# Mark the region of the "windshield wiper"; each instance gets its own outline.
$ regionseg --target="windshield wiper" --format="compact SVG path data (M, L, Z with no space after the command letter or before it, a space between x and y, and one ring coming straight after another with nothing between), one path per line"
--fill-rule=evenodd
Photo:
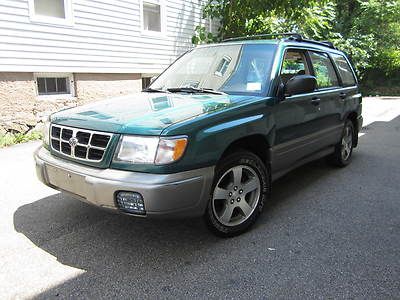
M143 89L142 92L157 93L168 93L169 91L164 90L160 89L146 88L147 89Z
M203 88L185 87L176 87L172 88L169 88L166 90L172 93L180 92L191 93L204 93L220 95L226 95L226 93L209 88Z

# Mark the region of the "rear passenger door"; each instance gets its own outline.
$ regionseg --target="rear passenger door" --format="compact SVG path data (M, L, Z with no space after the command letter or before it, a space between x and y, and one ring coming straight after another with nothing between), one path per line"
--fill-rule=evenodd
M342 114L344 106L344 98L341 89L339 78L330 56L326 52L314 51L308 50L313 72L313 73L317 80L317 89L315 93L316 99L314 103L317 105L318 111L318 117L315 124L319 129L318 142L319 148L324 148L335 144L340 140L341 132L343 127L342 120Z

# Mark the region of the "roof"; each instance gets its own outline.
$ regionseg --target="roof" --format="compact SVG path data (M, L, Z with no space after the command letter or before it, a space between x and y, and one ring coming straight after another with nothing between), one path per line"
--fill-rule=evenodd
M281 45L285 47L287 46L300 47L305 47L309 49L312 49L324 51L329 51L327 52L342 54L343 52L334 47L332 43L325 41L317 41L300 38L294 37L296 38L288 37L290 38L270 39L250 39L253 37L245 37L242 39L238 38L225 40L221 43L202 45L203 46L214 46L224 44L230 45L235 44L243 45L244 44L270 44Z

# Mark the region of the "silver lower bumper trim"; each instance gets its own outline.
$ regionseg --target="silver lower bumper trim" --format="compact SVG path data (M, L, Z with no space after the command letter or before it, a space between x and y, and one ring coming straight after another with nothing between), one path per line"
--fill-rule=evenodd
M171 174L152 174L109 169L99 169L85 166L52 156L46 148L40 147L34 154L38 178L45 184L58 190L65 191L81 200L103 208L117 210L115 203L115 195L117 191L132 191L140 193L144 197L146 216L183 217L193 217L202 215L206 208L210 193L214 172L214 167L210 167Z

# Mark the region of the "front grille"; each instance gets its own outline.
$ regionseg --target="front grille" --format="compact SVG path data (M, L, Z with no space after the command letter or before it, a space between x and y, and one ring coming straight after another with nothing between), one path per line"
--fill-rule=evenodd
M112 134L108 133L94 131L63 126L52 124L51 127L51 148L55 151L75 159L96 162L101 161L112 137Z

